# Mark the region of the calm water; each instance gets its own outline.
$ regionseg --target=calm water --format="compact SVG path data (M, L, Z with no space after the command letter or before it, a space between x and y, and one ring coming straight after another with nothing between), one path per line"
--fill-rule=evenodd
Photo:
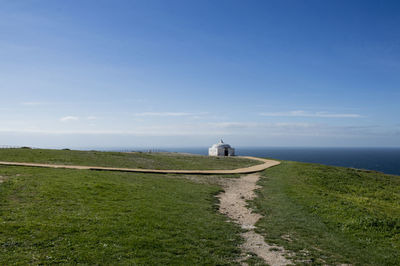
M268 147L262 148L238 147L236 150L237 155L242 155L274 158L279 159L323 164L337 166L374 170L390 174L400 175L400 148L284 148ZM171 148L165 150L175 152L185 152L206 155L209 150L206 148Z

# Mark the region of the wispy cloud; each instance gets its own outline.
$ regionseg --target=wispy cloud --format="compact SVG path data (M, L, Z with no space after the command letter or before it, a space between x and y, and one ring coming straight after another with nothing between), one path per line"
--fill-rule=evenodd
M251 122L217 122L215 123L210 123L211 128L212 127L219 128L233 129L246 128L256 127L260 125L259 123Z
M40 102L22 102L19 104L26 106L38 106L45 105L48 103Z
M61 123L62 122L66 122L75 121L79 120L79 117L73 116L67 116L60 118Z
M281 122L273 124L277 127L284 128L310 128L315 126L315 124L305 123L292 123Z
M0 132L16 132L44 134L67 134L114 135L160 136L244 136L269 138L278 137L292 137L296 138L301 137L349 137L390 136L398 136L400 131L396 129L388 131L376 125L356 126L334 126L325 124L311 123L289 123L285 122L267 123L254 122L232 121L222 122L212 123L208 122L204 123L174 123L150 125L129 125L129 127L119 127L109 128L101 126L99 127L87 127L87 123L74 123L67 127L58 127L54 125L50 127L30 127L26 125L17 125L13 127L0 127ZM63 118L63 122L68 122L77 120L82 121L87 118L81 117L68 116Z
M57 101L47 101L49 102L41 101L28 101L24 102L19 102L18 104L25 106L53 106L55 105L60 106L60 105L65 106L69 106L88 105L111 105L116 104L111 101L61 101L63 102ZM126 101L126 103L130 103L135 102L132 100Z
M203 115L206 113L198 113L180 112L144 112L140 113L135 113L134 116L139 116L144 117L144 116L163 117L174 117L191 116L195 116L197 117L201 115Z
M210 126L217 128L230 129L260 129L265 128L272 129L272 128L276 129L301 128L308 128L313 127L317 124L307 123L289 123L285 122L271 123L246 122L219 122L217 123L210 123Z
M274 117L312 117L331 118L357 118L361 117L361 115L352 113L339 113L319 112L310 112L299 110L295 111L281 112L268 112L260 113L261 116Z

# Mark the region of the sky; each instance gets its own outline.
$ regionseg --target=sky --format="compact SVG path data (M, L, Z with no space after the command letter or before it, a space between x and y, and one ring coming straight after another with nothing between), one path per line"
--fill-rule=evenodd
M141 0L80 0L62 1L40 0L0 0L0 145L83 148L92 147L191 147L208 146L222 139L234 146L400 147L400 1L339 0L335 1L271 0L200 0Z

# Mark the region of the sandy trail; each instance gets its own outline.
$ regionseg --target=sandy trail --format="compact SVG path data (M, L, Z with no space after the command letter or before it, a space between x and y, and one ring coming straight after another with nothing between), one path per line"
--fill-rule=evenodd
M219 211L229 217L235 222L241 225L242 228L246 230L242 235L245 241L242 245L241 248L244 254L241 260L242 261L246 259L245 253L248 252L254 253L265 261L268 265L286 265L292 263L284 257L284 250L283 248L267 244L262 236L254 231L256 222L262 217L261 214L253 213L251 209L247 207L246 201L256 197L254 190L260 187L256 185L256 184L260 176L258 173L254 173L243 176L239 179L225 179L221 181L225 191L218 196L220 200L220 206ZM246 263L242 262L242 265L247 265Z

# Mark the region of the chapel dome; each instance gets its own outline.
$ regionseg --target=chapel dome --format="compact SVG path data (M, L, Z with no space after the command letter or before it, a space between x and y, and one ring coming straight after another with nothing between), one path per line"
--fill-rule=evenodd
M219 143L213 145L212 148L216 148L221 147L226 148L230 148L232 147L228 144L224 143L222 139L221 139Z

